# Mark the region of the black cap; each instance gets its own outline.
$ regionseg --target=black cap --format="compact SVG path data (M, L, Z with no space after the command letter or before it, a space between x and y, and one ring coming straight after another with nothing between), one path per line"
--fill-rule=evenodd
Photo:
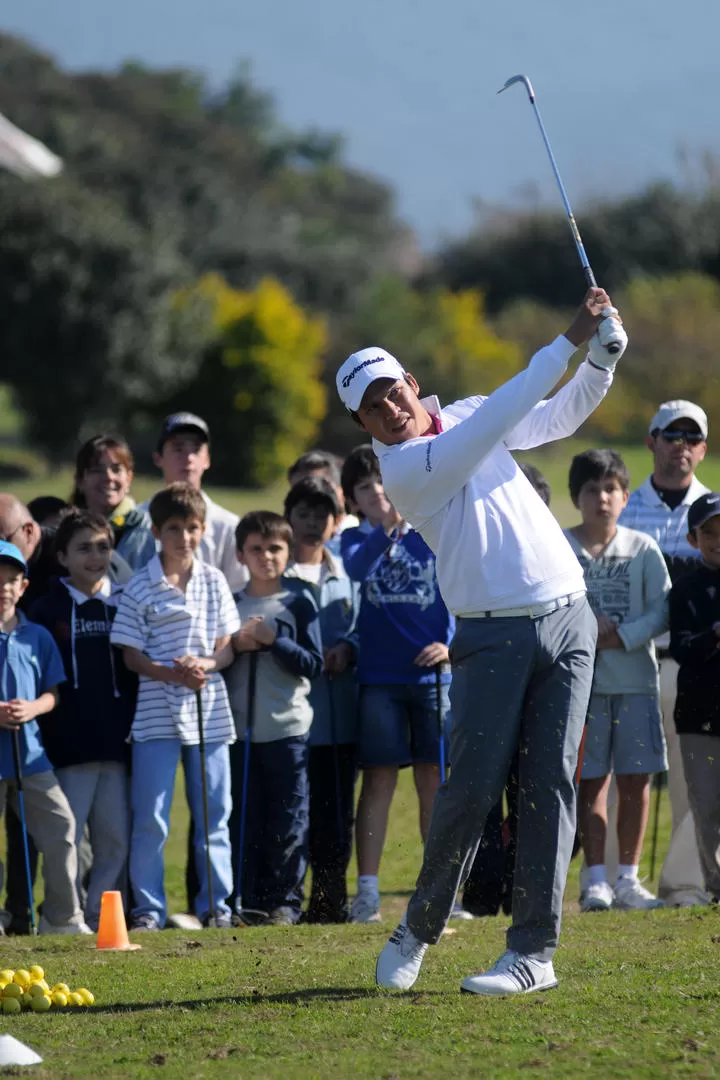
M691 506L688 512L687 524L689 532L693 532L701 526L712 517L720 515L720 493L716 492L708 492L699 497Z
M198 433L202 436L204 441L209 442L209 428L206 422L200 417L189 412L179 412L170 415L165 418L158 442L158 452L162 451L164 444L169 437L180 432L193 432Z

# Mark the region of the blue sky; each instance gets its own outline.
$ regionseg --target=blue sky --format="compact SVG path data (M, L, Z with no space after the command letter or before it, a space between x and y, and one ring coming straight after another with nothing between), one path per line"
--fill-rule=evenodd
M275 94L280 118L292 127L312 126L344 133L347 161L388 180L396 190L399 211L429 247L471 226L475 199L492 206L556 200L551 173L527 99L519 87L498 98L494 93L509 75L524 71L531 77L571 201L580 208L584 200L634 190L650 179L668 177L687 183L701 182L700 154L720 151L717 79L720 14L719 0L607 0L601 5L565 0L364 0L360 5L341 0L126 0L112 5L92 0L24 0L1 18L2 29L27 37L69 68L114 68L127 57L155 65L197 67L221 84L241 59L250 60L257 84Z

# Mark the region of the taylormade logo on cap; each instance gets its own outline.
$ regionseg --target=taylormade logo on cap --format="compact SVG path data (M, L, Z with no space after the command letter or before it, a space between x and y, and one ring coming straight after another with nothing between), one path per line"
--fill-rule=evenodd
M343 363L336 376L336 382L338 393L345 407L353 412L357 410L368 387L375 381L382 378L399 379L405 376L405 371L395 357L380 347L369 347L354 353Z

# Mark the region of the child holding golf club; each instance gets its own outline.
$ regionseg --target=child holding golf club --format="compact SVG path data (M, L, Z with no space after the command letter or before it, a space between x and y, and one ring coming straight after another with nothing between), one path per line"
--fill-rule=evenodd
M611 449L588 450L574 457L569 472L570 497L582 516L582 523L564 532L583 569L589 602L598 624L598 640L578 799L578 814L587 868L580 904L583 911L603 911L612 908L642 910L664 906L639 881L638 872L649 808L650 775L668 768L659 703L658 668L653 639L667 628L667 603L671 583L663 556L652 537L616 524L629 496L629 473L620 455ZM607 794L613 772L616 777L619 798L617 824L619 857L617 881L613 889L606 877Z
M233 637L233 647L238 656L226 675L238 741L231 754L233 810L231 825L236 871L234 903L239 923L260 922L271 925L294 925L300 918L303 899L303 882L307 867L308 821L308 736L313 714L309 701L310 682L321 673L323 660L317 605L306 590L294 588L283 580L292 544L292 529L282 517L269 511L256 511L243 516L236 530L237 554L250 575L247 587L234 595L242 628Z
M125 891L130 837L129 751L127 743L137 695L137 677L127 670L119 651L110 644L110 632L122 587L111 582L108 574L113 545L112 525L105 516L75 508L65 513L56 533L56 557L67 573L31 608L31 619L50 631L62 657L66 679L60 684L58 706L39 721L43 743L75 817L75 843L79 847L87 825L93 850L85 907L86 922L95 932L98 927L102 892L117 889Z
M310 697L313 719L309 735L309 861L312 874L312 889L304 920L313 923L342 923L348 920L347 871L352 852L358 697L355 670L357 639L355 628L358 609L358 587L348 577L340 560L328 546L344 511L334 486L321 476L309 476L296 482L285 499L285 515L293 529L293 557L285 573L285 581L300 581L312 594L318 606L324 658L323 673L311 683Z
M45 628L29 621L16 607L28 584L27 564L19 549L12 543L0 540L0 815L9 792L17 805L23 836L31 925L34 930L34 909L27 844L28 831L43 856L45 895L39 933L91 934L84 921L76 889L77 863L73 814L43 747L36 719L54 710L58 697L58 687L65 679L62 661L55 642ZM0 887L3 873L0 863Z
M675 718L693 818L705 889L716 902L720 900L720 492L707 492L694 502L688 512L688 543L701 554L696 568L675 583L670 594L670 647L672 655L679 665Z
M340 550L349 578L362 584L358 625L359 645L360 723L358 757L363 776L356 825L358 868L358 892L352 904L350 919L354 922L380 922L379 869L391 804L400 768L412 765L420 809L420 830L425 840L435 795L441 782L439 763L445 760L445 729L449 715L447 660L455 623L439 594L434 557L421 535L406 525L385 494L377 458L369 444L355 448L344 462L342 476L343 488L350 507L362 520L360 527L343 531ZM456 906L453 914L463 917L462 909Z
M195 828L195 859L200 888L195 901L195 913L204 925L230 926L230 911L225 901L233 886L228 821L231 807L229 745L236 737L225 684L218 672L232 661L231 635L239 629L239 619L223 571L200 560L196 555L204 533L206 509L202 494L191 484L178 482L159 492L150 502L149 512L160 551L127 585L119 603L110 641L123 649L125 664L140 676L137 704L131 730L132 749L130 882L133 896L132 929L149 931L163 928L167 917L163 858L178 763L182 760L187 795ZM208 807L207 829L205 825L205 795Z

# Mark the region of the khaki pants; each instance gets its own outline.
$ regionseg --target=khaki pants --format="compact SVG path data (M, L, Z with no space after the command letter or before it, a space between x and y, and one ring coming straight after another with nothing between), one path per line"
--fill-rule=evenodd
M80 924L83 920L76 889L77 861L75 842L75 822L69 804L53 772L47 771L23 777L23 800L27 829L37 848L42 853L45 890L43 917L51 925L60 927L71 923ZM0 816L4 810L7 795L17 804L16 783L11 780L0 780ZM0 893L3 885L4 869L0 862Z
M692 815L689 802L679 738L675 729L674 710L677 691L678 664L671 658L664 658L660 664L660 700L666 739L669 765L668 784L672 821L672 835L663 866L658 887L658 894L668 906L696 903L707 904L709 899L705 889Z
M720 900L720 737L708 735L682 734L679 738L690 803L694 820L696 839L706 889L715 899Z

